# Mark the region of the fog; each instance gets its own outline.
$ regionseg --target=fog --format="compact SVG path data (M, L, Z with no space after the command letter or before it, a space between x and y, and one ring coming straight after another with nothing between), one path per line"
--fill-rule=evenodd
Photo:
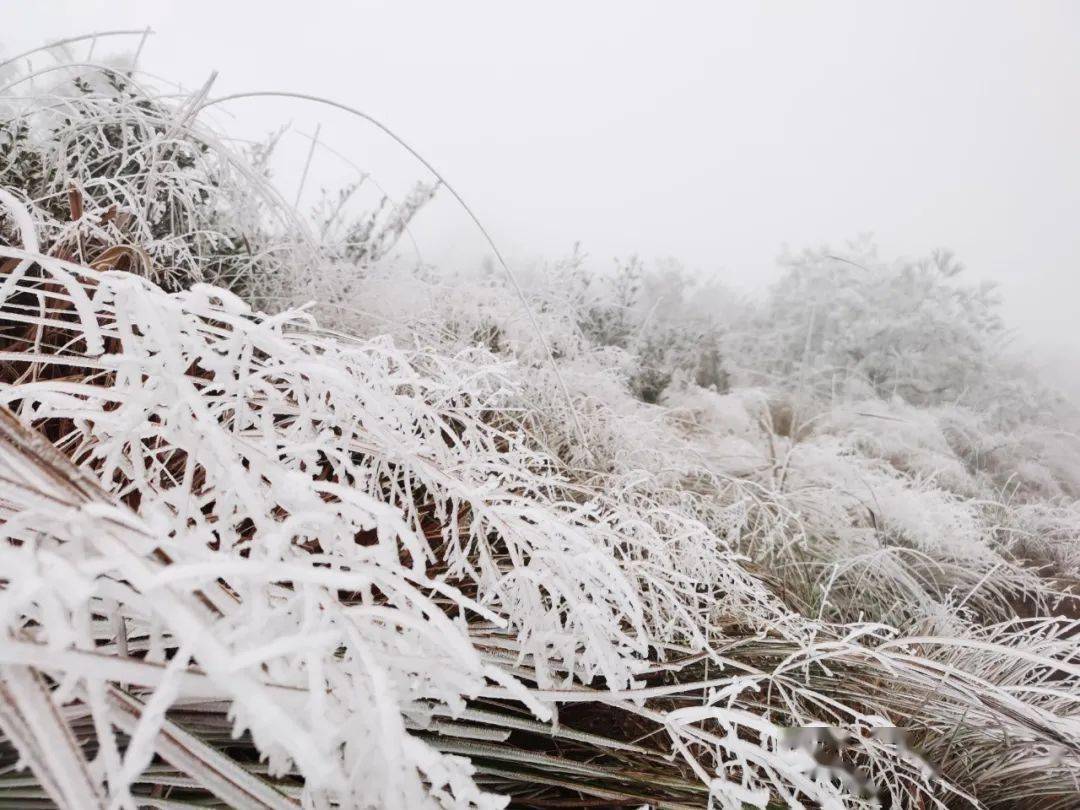
M885 256L915 255L943 245L954 248L972 276L1001 284L1010 321L1026 336L1067 358L1080 342L1073 325L1080 259L1080 76L1080 7L1066 2L860 4L856 3L679 4L549 2L532 8L496 3L215 3L189 0L172 3L6 2L0 44L8 55L60 37L116 28L153 27L140 58L144 69L194 88L219 70L212 94L271 89L319 94L362 109L396 130L453 182L515 262L565 254L577 240L597 263L619 255L675 256L692 268L752 289L770 279L781 250L843 242L871 231ZM284 143L302 160L305 134L322 125L320 139L368 171L393 195L427 175L387 137L339 113L296 101L250 100L228 105L227 129L255 137L284 122L294 125ZM428 261L471 261L483 254L483 242L447 198L420 219L420 247ZM320 155L312 173L327 184L346 167ZM140 38L100 40L95 56L137 47Z

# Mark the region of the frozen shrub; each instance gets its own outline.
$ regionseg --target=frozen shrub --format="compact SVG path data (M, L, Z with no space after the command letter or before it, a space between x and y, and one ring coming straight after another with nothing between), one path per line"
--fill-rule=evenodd
M889 264L879 259L871 245L856 242L843 258L825 249L786 258L786 273L774 286L744 348L755 362L746 364L762 372L800 382L824 393L863 380L880 396L898 396L921 405L960 399L985 376L1004 333L993 288L958 283L962 268L948 252L937 252L925 260Z

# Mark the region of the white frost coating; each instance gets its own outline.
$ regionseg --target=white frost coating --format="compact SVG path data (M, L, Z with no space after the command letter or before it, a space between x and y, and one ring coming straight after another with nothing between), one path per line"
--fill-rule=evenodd
M0 660L26 686L31 672L47 672L62 722L31 688L0 704L0 734L18 742L45 797L93 783L121 808L147 784L194 783L231 807L500 807L511 793L561 790L601 801L644 802L670 787L690 805L870 807L870 800L820 777L810 753L783 748L781 725L832 725L845 731L859 763L899 806L950 807L1022 793L1070 805L1080 746L1074 624L1053 614L1074 604L1057 591L1077 574L1078 476L1064 437L1032 423L1010 433L953 401L970 389L1018 394L985 371L993 313L978 294L940 281L952 265L859 269L818 254L797 263L761 311L724 308L724 290L633 265L606 279L570 265L526 286L592 451L586 455L544 346L521 316L516 291L489 278L443 278L374 266L430 192L336 231L333 201L306 225L265 180L266 162L246 159L178 110L190 109L110 70L83 69L80 78L19 102L35 128L18 142L28 160L1 162L10 246L2 246L0 401L17 412L0 414ZM874 730L906 723L917 731L925 760L945 767L942 781ZM101 756L84 769L78 749L56 745L69 732L101 742ZM1059 583L1023 563L1023 554L1055 564ZM121 118L130 137L112 140L102 121ZM246 754L225 768L210 745ZM126 754L113 726L135 736ZM68 177L31 167L67 165ZM297 307L314 297L319 319ZM1037 616L1016 620L1017 601ZM34 175L8 181L18 165Z
M0 200L5 206L10 216L14 218L21 238L24 250L32 254L40 253L35 225L24 204L8 190L0 187Z

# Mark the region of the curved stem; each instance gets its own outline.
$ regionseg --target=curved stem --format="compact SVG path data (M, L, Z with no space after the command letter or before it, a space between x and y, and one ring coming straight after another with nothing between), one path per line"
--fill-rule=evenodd
M437 169L407 142L388 127L373 117L354 107L329 99L309 94L284 91L254 91L228 95L204 102L196 112L200 112L208 107L228 101L250 98L265 97L288 98L313 102L336 108L353 115L371 124L394 140L427 169L447 190L461 206L480 232L502 268L520 300L545 353L567 403L579 440L586 452L590 453L584 431L568 388L555 360L552 350L518 281L490 234L465 200Z

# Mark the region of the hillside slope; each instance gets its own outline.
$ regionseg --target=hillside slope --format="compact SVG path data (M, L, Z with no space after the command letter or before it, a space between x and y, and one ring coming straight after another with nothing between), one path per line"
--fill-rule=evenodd
M865 245L792 257L781 281L762 301L744 301L673 266L627 262L606 273L587 272L579 254L511 282L500 270L442 271L393 261L394 245L440 184L420 185L410 200L357 207L353 185L309 212L288 205L272 184L272 148L240 149L204 123L206 97L167 94L121 63L5 76L0 182L0 805L16 807L676 807L1075 807L1080 766L1080 658L1076 644L1080 473L1074 412L1003 351L1006 336L991 289L968 285L952 256L886 263Z

